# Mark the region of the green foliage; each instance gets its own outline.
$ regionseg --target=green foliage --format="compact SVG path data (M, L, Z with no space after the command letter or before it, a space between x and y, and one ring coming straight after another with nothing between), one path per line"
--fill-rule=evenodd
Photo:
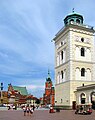
M40 100L38 98L35 103L38 104L40 104Z

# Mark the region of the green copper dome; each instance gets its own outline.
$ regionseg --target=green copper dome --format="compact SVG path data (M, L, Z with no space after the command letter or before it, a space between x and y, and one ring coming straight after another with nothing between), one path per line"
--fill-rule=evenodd
M67 25L71 23L72 22L80 24L83 24L83 16L73 11L72 13L66 16L64 20L64 24Z

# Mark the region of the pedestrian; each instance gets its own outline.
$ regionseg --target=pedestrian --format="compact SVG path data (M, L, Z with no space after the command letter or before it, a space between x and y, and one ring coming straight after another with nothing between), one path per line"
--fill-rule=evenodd
M34 106L30 105L30 110L29 108L30 112L30 115L32 115L34 111L33 112L33 107Z
M30 110L29 105L27 105L26 110L28 117L29 115Z
M33 104L33 112L35 108L35 107Z
M50 106L49 114L50 113L55 113L53 107L54 106Z
M8 110L10 110L10 106L8 106Z
M26 106L23 107L24 116L26 116Z

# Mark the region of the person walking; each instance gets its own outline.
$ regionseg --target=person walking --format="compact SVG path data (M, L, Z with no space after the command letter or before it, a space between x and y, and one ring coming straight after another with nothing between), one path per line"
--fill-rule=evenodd
M23 107L24 116L26 116L26 106Z
M31 106L30 104L30 110L29 108L30 112L30 115L32 115L34 111L33 108L32 104Z
M30 110L29 105L27 105L26 110L28 117L29 115Z

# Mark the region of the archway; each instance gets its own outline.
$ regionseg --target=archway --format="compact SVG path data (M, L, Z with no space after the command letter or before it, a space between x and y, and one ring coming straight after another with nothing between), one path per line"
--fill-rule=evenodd
M80 20L78 19L77 18L76 23L80 23Z
M69 21L70 23L74 22L74 19L72 19Z
M92 92L91 95L91 97L92 109L95 109L95 92Z
M83 92L80 96L80 98L81 104L85 104L85 101L86 97L84 93Z

